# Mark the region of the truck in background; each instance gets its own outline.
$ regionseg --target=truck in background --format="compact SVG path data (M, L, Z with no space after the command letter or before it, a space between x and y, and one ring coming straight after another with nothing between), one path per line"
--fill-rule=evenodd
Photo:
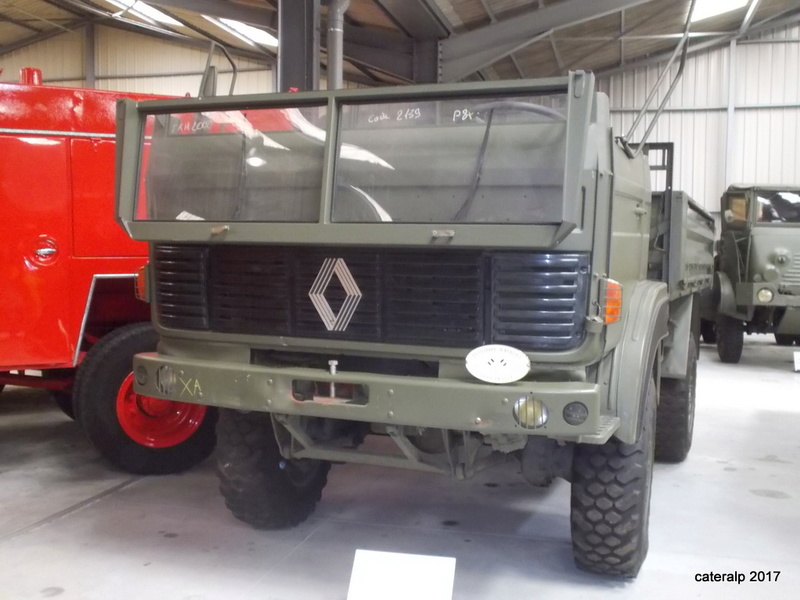
M101 454L118 467L133 473L170 473L186 469L207 456L213 448L216 410L199 405L163 401L134 392L131 360L134 353L155 349L158 337L149 323L148 306L134 295L134 279L147 260L147 245L131 241L114 221L115 102L122 97L143 100L152 96L42 85L41 71L23 68L20 84L0 83L0 244L0 308L0 391L5 384L49 389L64 412L75 418Z
M779 345L790 346L800 341L800 186L748 185L733 185L728 188L721 198L721 234L719 242L714 291L711 304L712 312L704 321L704 339L708 342L715 341L721 362L738 363L742 355L744 333L772 333Z
M561 477L571 481L572 548L577 566L595 573L634 577L647 556L653 460L679 462L688 455L693 433L700 293L712 285L714 220L670 183L652 195L647 155L613 135L608 98L596 90L593 74L573 71L568 77L539 80L140 102L121 100L118 217L133 238L151 242L146 291L161 340L157 351L136 355L134 390L155 398L219 406L218 473L226 504L236 517L260 529L294 526L308 517L321 497L332 464L346 462L425 470L464 479L509 457L519 458L523 478L537 487ZM650 158L660 168L669 169L671 148L653 148ZM370 443L378 436L394 441L394 451Z

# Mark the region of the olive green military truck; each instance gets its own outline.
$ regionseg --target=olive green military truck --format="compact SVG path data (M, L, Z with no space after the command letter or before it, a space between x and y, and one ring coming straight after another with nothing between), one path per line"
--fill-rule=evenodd
M730 186L721 198L721 228L711 316L704 314L703 337L706 341L716 341L719 357L724 363L738 363L742 354L744 333L774 333L777 344L788 346L800 341L800 186ZM716 323L716 331L711 330Z
M121 103L119 110L118 208L120 220L132 237L152 243L146 286L160 340L157 353L136 355L134 368L137 391L154 397L219 406L218 471L225 502L236 517L259 528L289 527L307 519L320 499L331 464L346 462L416 469L465 478L500 461L518 459L524 479L539 487L560 476L572 482L572 538L576 564L590 571L635 577L647 553L652 460L681 461L691 446L699 322L697 294L712 282L713 221L683 194L665 190L652 195L647 157L613 138L608 98L595 90L594 75L580 72L554 79Z

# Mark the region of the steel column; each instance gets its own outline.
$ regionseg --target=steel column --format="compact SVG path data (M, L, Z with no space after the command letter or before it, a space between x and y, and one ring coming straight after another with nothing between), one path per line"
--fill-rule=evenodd
M93 23L87 23L85 27L84 50L84 74L85 86L90 89L94 89L96 85L96 74L95 51L96 45L95 28Z
M279 0L278 16L279 20L278 35L279 40L277 82L278 91L285 92L291 89L306 90L318 89L319 82L319 0Z

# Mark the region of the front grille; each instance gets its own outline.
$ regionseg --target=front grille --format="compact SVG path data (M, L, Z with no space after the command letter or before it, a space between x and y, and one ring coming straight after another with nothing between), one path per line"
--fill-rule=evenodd
M474 250L402 250L379 248L321 248L246 245L226 246L172 245L155 247L153 264L157 313L164 327L219 332L468 348L488 343L502 343L528 350L573 348L581 342L588 295L588 254L497 252ZM352 284L334 274L317 297L317 307L309 294L323 271L323 264L350 272ZM361 297L353 311L342 310L349 303L346 287ZM328 305L327 325L318 310ZM349 322L339 315L352 312Z
M782 279L784 283L791 284L800 284L800 253L794 253L790 267L785 271Z

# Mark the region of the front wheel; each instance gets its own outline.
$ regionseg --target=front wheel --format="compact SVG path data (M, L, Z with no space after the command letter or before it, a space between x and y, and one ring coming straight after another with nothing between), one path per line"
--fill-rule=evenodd
M796 336L784 334L778 334L774 334L775 340L777 345L782 346L792 346L795 342Z
M581 569L595 573L633 578L638 574L648 552L648 532L656 418L656 400L655 383L651 378L644 400L642 422L637 442L627 445L614 437L602 445L578 444L575 450L571 491L571 525L573 554L576 565Z
M236 518L260 529L280 529L294 526L306 520L312 513L326 484L330 463L326 461L287 459L282 456L274 432L271 416L267 413L246 413L222 408L218 424L217 470L221 492L225 499L226 505Z
M166 474L184 471L207 457L214 450L216 410L202 405L162 400L138 394L133 389L132 359L136 353L155 351L158 337L149 323L134 323L112 331L91 348L79 366L74 385L73 402L76 419L100 453L117 467L134 474Z
M738 363L741 357L743 346L743 338L744 334L742 320L725 315L719 315L717 322L717 348L719 357L722 363Z
M703 342L707 344L716 344L717 340L716 323L712 320L702 319L700 326L700 331Z

